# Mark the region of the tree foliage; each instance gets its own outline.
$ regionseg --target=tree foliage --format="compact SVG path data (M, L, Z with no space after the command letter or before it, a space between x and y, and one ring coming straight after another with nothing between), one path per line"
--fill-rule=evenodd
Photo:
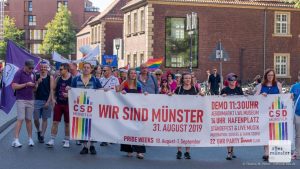
M24 41L22 37L23 37L24 33L24 31L17 28L15 24L15 19L10 17L6 15L4 18L3 24L4 32L4 39L9 39L13 41L22 46L24 45ZM0 41L0 58L3 59L4 59L6 52L6 47L7 43L4 41Z
M63 4L58 10L53 20L46 25L47 32L44 39L43 43L41 47L41 51L45 54L50 54L54 51L55 51L63 55L67 55L71 54L75 52L75 47L76 33L73 25L71 21L71 14L70 12Z

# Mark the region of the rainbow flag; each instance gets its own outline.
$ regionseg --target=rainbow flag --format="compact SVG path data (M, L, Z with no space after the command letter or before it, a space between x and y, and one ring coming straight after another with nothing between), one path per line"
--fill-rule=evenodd
M162 63L164 58L152 58L154 59L149 59L146 63L148 67L149 70L153 71L159 68Z

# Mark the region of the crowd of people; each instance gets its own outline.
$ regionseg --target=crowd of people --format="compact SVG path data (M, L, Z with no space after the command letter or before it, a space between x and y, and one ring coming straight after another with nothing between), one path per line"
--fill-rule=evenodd
M172 73L170 70L164 73L160 69L150 72L146 64L141 64L139 72L132 68L128 70L124 69L114 69L109 66L93 66L89 63L83 63L82 71L78 70L77 64L71 63L64 63L60 65L57 75L49 73L49 63L45 61L40 62L40 68L37 73L32 73L35 67L34 61L29 59L25 61L25 66L16 73L12 83L12 87L15 91L17 108L17 120L12 147L21 147L22 145L19 140L20 131L23 121L25 120L28 136L28 145L33 147L35 143L32 138L32 117L34 120L34 125L37 132L37 139L39 143L45 143L45 134L48 126L47 122L49 118L53 117L50 140L45 144L50 148L54 146L59 124L64 116L65 137L63 143L63 147L70 148L69 114L68 99L68 91L72 88L95 89L102 89L106 91L113 90L124 94L128 93L147 94L186 95L221 95L228 98L232 95L245 95L238 81L238 77L235 73L231 73L226 76L224 80L224 84L220 84L222 80L215 67L212 73L207 69L207 79L204 84L198 82L194 73ZM263 77L258 76L254 78L256 88L250 92L253 94L266 96L270 94L278 94L282 93L282 87L276 78L275 70L271 69L267 69ZM295 149L293 155L293 159L299 159L300 155L300 103L299 99L300 91L300 70L298 76L298 82L291 87L292 97L295 103L295 122L296 130ZM131 158L133 152L137 152L137 158L143 159L146 152L146 146L128 145L122 144L120 150L127 153ZM95 142L80 140L75 143L82 146L81 154L96 154ZM183 154L185 159L191 159L190 148L185 146L185 154L182 153L182 147L177 147L176 159L181 159ZM231 160L236 157L233 147L227 147L227 153L226 160ZM268 162L268 146L265 145L263 159ZM100 146L106 146L110 143L102 142Z

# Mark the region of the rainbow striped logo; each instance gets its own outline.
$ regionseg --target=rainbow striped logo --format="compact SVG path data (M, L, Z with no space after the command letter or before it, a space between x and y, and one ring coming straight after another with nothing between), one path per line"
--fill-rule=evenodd
M89 118L73 117L72 122L73 125L72 130L72 138L78 140L90 140L91 134L91 119Z
M272 102L272 106L268 109L274 109L272 110L276 109L275 110L285 109L288 107L283 103L285 102L281 101L280 97L279 97L275 98L276 99Z
M288 140L288 130L287 126L288 126L287 122L270 122L269 125L269 139L272 140ZM277 111L279 110L283 110L287 108L287 107L281 99L280 97L276 97L274 101L272 103L271 107L268 108L271 110Z
M288 140L288 135L287 122L279 122L277 123L269 123L269 139L272 140Z
M83 115L78 114L76 115L77 111L76 113L74 109L74 115L73 117L72 120L72 129L71 134L73 139L78 140L90 140L91 136L91 121L92 123L91 117L82 117L83 116ZM90 97L88 96L86 91L82 92L80 92L80 94L74 101L74 107L76 106L78 110L83 111L81 110L85 111L80 113L90 114L93 111L89 111L88 108L89 106L90 108L93 103L90 101ZM74 117L75 116L77 116L77 117ZM79 116L82 116L80 117L78 117Z
M90 101L90 97L87 96L87 92L85 91L86 92L82 92L81 91L80 96L78 96L76 100L75 99L74 104L78 104L83 105L83 104L88 105L92 105L92 102Z

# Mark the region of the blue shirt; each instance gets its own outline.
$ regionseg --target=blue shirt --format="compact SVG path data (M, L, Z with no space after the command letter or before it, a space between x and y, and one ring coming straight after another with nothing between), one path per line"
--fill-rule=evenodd
M290 94L291 92L294 96L294 100L295 104L300 95L300 82L298 82L294 84L291 89ZM295 105L295 110L296 108L295 114L299 115L300 117L300 100L299 98L297 105Z
M156 78L152 77L154 76L148 73L148 76L146 81L144 83L140 78L140 76L138 76L138 81L140 82L142 89L143 92L146 92L150 94L158 94L158 86Z
M264 93L269 94L280 94L279 88L278 87L276 82L276 85L271 86L267 86L263 85L262 86L260 93L260 94Z
M86 84L84 84L81 78L81 76L75 76L77 77L73 78L72 82L71 87L76 88L91 89L97 89L102 88L101 84L99 80L100 79L98 79L93 76L92 75L88 83Z

